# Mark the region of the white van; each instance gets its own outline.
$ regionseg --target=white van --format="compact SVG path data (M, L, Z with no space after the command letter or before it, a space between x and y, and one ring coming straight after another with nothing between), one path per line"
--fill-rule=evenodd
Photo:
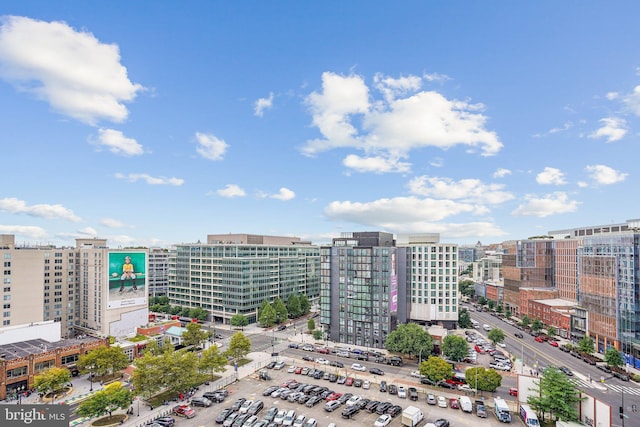
M473 406L471 400L468 396L460 396L459 400L462 411L465 412L472 413L473 409Z

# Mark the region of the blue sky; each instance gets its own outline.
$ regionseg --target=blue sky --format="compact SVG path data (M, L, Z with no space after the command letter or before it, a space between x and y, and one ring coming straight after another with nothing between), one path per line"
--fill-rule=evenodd
M516 2L238 1L135 1L87 2L65 1L8 1L0 7L0 156L3 183L0 189L0 233L16 235L17 242L71 245L78 236L107 238L111 247L135 245L162 246L206 239L206 234L235 233L294 235L320 244L349 231L378 230L396 233L438 232L443 242L484 244L545 234L548 230L620 222L639 217L637 160L640 129L640 5L635 1L603 2L563 1Z

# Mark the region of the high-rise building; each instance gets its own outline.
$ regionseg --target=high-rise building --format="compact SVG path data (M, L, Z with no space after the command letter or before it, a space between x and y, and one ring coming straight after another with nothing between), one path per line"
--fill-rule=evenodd
M407 248L407 259L409 298L409 316L411 320L422 323L437 324L449 329L454 328L458 320L458 286L457 282L458 274L458 244L440 243L440 237L438 233L398 236L398 245Z
M340 238L333 239L333 245L321 247L321 276L320 321L329 338L333 341L368 347L382 348L387 335L396 328L399 323L406 323L408 319L407 272L407 248L396 247L392 234L381 232L354 232L342 234Z
M175 252L175 249L155 248L149 248L149 255L148 289L149 297L165 296L168 292L169 282L169 259L171 254Z
M175 255L170 257L168 296L171 304L187 308L200 307L209 312L211 321L228 323L234 314L243 314L252 322L256 322L258 309L264 300L272 302L277 296L285 302L291 294L306 295L312 303L317 302L320 286L320 248L294 237L249 235L245 234L209 235L206 244L197 243L177 245Z
M136 327L148 321L148 303L146 291L147 249L125 250L114 250L107 248L105 239L76 239L76 247L62 247L27 245L16 246L14 235L0 235L0 257L3 261L3 285L2 294L3 302L2 327L12 326L50 320L60 323L62 337L71 337L77 334L87 334L102 337L110 336L119 337L133 334ZM124 268L131 270L126 278Z

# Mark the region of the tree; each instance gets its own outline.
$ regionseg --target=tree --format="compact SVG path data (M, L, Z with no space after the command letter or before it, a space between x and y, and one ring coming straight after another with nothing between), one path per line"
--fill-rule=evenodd
M243 358L250 352L251 346L251 341L241 332L237 332L231 337L228 349L224 354L230 357L237 361Z
M504 307L502 305L498 305L496 308L496 312L499 314L502 314L504 310Z
M248 319L245 315L238 313L234 315L233 315L230 320L231 325L235 327L241 327L242 329L249 324Z
M521 319L521 325L526 328L531 324L531 319L526 315L524 315Z
M315 320L312 318L310 318L307 323L307 327L309 331L313 331L315 328Z
M479 391L485 391L494 392L501 384L502 376L493 369L487 369L483 367L477 367L475 368L468 368L465 372L465 376L467 384Z
M169 309L169 314L174 315L179 315L182 311L182 307L178 306L171 306L170 311Z
M479 297L478 298L478 304L482 306L486 305L487 303L487 301L485 297L481 296Z
M287 300L287 307L288 315L293 318L301 317L302 313L299 296L296 294L290 294Z
M384 345L387 350L400 353L416 356L420 354L429 355L433 349L433 339L426 330L424 330L420 325L413 323L399 325L396 330L388 334Z
M594 351L594 344L593 340L589 337L585 336L579 341L578 345L579 351L580 351L587 354L592 354Z
M512 312L510 310L506 310L505 313L505 317L506 319L510 319L512 316Z
M88 417L92 418L108 414L109 420L112 416L112 412L117 409L127 409L132 402L133 398L133 394L128 387L124 387L121 382L116 382L106 385L102 390L98 391L89 397L82 401L76 410L77 414L83 417Z
M288 312L286 307L282 300L278 297L276 297L273 302L272 305L276 313L276 322L279 323L286 321L288 317Z
M42 371L34 377L34 388L39 392L45 394L51 393L52 394L56 393L62 390L67 383L71 380L71 370L64 368L52 367Z
M538 332L536 331L540 331L543 327L543 326L542 322L538 319L534 319L531 326L532 330Z
M575 384L572 380L555 367L550 366L545 369L544 374L540 379L538 384L532 389L533 393L527 398L527 402L537 413L542 415L542 419L545 420L545 414L549 414L552 419L561 419L567 421L578 421L578 404L580 400L580 396Z
M299 295L300 301L300 306L302 314L306 314L310 312L311 305L307 296L303 294Z
M505 334L504 333L501 329L497 328L493 328L488 334L488 339L493 342L494 345L498 343L503 342L505 338Z
M188 307L183 307L180 314L181 317L190 317L189 314L191 309Z
M469 329L467 328L472 328L472 324L471 319L469 312L465 309L461 308L458 315L458 324L460 328Z
M420 366L420 373L432 381L437 382L451 378L453 375L453 367L447 362L441 358L436 356L430 356L427 360L422 362Z
M550 325L546 327L547 333L547 335L551 337L557 335L557 331L555 327L551 325Z
M202 330L202 325L197 323L191 322L186 325L186 327L181 336L182 338L182 344L186 347L191 346L198 347L202 344L208 339L208 335L207 331Z
M472 280L462 280L458 282L458 289L461 294L472 298L475 293L474 284Z
M605 353L605 361L608 366L615 367L621 367L624 363L623 357L621 353L613 347L609 347Z
M198 319L199 321L203 321L207 320L208 312L200 307L194 307L196 308L191 308L189 311L189 317Z
M463 337L456 335L449 335L444 338L442 347L442 351L445 356L450 360L455 361L460 361L466 357L468 352L468 346L466 341Z
M261 325L266 328L273 326L276 322L276 313L274 309L270 303L265 299L259 309L259 316L258 320Z
M98 376L104 376L113 374L126 368L130 363L128 357L124 352L122 348L118 346L112 346L108 347L100 347L90 351L86 354L80 356L77 365L79 370L84 373L91 372Z
M221 354L217 345L212 345L207 349L203 350L198 364L198 369L201 371L210 372L213 380L214 372L221 372L225 371L226 366L228 362L227 358Z
M488 300L487 303L490 310L494 310L495 306L496 306L496 302L492 300Z
M322 340L323 336L323 332L321 330L317 329L315 330L313 330L312 335L315 340Z
M152 351L145 351L144 355L135 361L136 368L133 372L133 383L135 388L139 394L147 398L152 396L163 390L170 392L181 392L193 386L196 382L198 374L198 355L193 352L182 350L175 351L171 345L166 345L156 354Z

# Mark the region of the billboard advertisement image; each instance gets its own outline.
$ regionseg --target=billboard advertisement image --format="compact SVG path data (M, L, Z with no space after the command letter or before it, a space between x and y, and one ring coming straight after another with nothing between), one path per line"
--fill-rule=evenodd
M108 294L107 308L114 309L147 304L147 257L145 252L110 252L108 255L109 264L108 273L109 274L108 281L109 285Z

